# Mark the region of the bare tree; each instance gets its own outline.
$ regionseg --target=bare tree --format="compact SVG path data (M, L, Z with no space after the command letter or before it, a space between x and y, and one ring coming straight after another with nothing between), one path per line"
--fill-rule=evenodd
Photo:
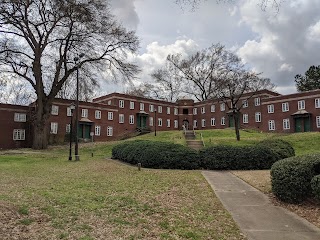
M37 97L36 104L36 111L33 121L34 131L33 148L38 149L46 148L48 143L48 132L47 128L52 102L65 83L66 84L78 68L88 64L91 71L104 71L115 78L120 74L125 79L130 80L138 71L137 66L127 62L126 57L129 52L136 52L139 42L134 32L127 31L116 22L109 9L107 1L102 0L6 0L0 2L0 70L5 73L12 74L29 83L35 91ZM74 59L84 52L84 57L75 64Z

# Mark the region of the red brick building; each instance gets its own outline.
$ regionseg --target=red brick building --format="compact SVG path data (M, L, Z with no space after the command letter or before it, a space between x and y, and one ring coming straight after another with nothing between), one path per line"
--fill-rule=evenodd
M190 129L220 129L234 126L232 115L227 105L217 99L200 102L195 102L190 99L181 99L174 103L117 93L114 93L94 99L90 102L79 102L79 139L86 141L105 141L124 138L137 131L150 131L181 130L183 125ZM240 101L243 106L239 118L240 127L256 129L266 132L283 132L287 133L311 131L320 131L320 89L312 91L287 95L282 95L266 90L260 91L247 101L245 95ZM0 149L30 147L32 140L32 131L31 127L33 108L31 107L4 104L0 104L0 121L2 128L2 132L0 140ZM71 112L70 106L74 101L62 99L56 99L53 104L48 129L50 133L50 143L57 143L70 140L71 120L74 127L74 117Z

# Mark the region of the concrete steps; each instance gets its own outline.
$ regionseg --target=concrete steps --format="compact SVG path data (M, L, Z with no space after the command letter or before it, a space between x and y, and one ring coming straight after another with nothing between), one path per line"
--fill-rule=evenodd
M200 140L195 140L196 137L195 137L194 133L195 132L194 131L190 131L190 130L185 132L185 137L188 148L189 147L195 150L199 150L203 148L203 142Z

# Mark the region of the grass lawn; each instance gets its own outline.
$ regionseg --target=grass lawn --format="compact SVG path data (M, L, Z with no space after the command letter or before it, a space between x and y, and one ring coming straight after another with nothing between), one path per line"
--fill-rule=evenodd
M159 170L143 169L139 172L136 167L129 166L112 160L104 159L111 156L111 149L115 142L111 143L86 144L80 148L81 162L68 162L68 146L60 146L44 151L25 150L0 152L0 239L76 239L83 240L96 239L245 239L227 211L223 207L199 171Z

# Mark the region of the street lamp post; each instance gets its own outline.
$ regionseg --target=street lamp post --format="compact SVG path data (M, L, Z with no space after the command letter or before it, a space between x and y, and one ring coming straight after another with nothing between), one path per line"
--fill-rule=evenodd
M72 127L73 123L72 125L73 116L73 112L75 108L75 106L73 102L70 106L71 115L70 118L70 139L69 154L69 161L73 160L72 159L72 137L73 129Z
M78 132L79 118L79 61L84 55L82 52L79 56L74 58L74 61L76 65L76 125L75 123L76 131L75 148L75 160L78 161L80 160L79 152L79 148L78 144L79 140Z
M155 131L154 132L156 137L156 122L157 124L156 117L156 112L158 111L154 110L154 129Z

